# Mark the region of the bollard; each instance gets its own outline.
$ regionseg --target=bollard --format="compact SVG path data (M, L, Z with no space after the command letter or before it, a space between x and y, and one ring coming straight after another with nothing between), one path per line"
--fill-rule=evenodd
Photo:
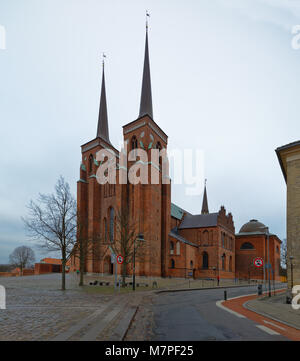
M228 291L224 290L224 299L226 302L227 298L227 292Z
M258 294L259 296L262 295L262 284L259 284L258 287Z

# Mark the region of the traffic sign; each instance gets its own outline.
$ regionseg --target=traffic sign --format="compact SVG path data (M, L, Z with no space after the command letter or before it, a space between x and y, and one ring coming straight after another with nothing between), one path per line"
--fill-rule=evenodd
M254 266L258 268L261 268L263 266L264 262L262 258L258 257L256 257L253 262Z
M118 255L117 258L117 262L118 264L122 264L124 261L124 257L123 259L122 255Z

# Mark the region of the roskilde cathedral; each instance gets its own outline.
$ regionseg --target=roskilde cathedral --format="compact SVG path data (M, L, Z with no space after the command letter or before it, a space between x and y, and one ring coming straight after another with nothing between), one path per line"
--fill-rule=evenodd
M159 171L159 184L114 184L99 184L96 178L96 174L99 164L96 159L96 153L102 149L108 149L119 159L120 153L111 143L109 137L104 68L103 72L97 133L95 138L81 146L82 158L80 169L80 178L77 184L77 200L78 214L87 220L83 235L88 239L92 239L100 233L104 243L110 244L116 238L116 215L118 210L130 212L130 216L138 226L137 234L143 234L145 241L144 249L145 255L142 261L137 260L136 274L140 276L173 277L214 278L226 279L230 278L263 279L265 270L256 268L253 264L253 258L260 257L267 261L267 238L265 226L253 218L241 228L236 235L232 213L227 213L223 205L217 213L209 213L206 187L205 186L201 214L193 215L171 202L171 185L163 183L160 163L148 162L148 175L153 168ZM130 149L142 148L146 150L150 159L151 148L167 149L168 136L153 119L151 83L148 44L148 29L147 27L142 85L139 115L137 119L123 126L123 136ZM88 259L85 266L86 272L112 274L114 266L111 262L109 247L101 246L99 259ZM270 262L272 266L272 276L279 281L280 253L280 240L275 234L270 234ZM79 269L79 259L71 256L71 271ZM127 274L132 274L132 266L127 265ZM127 160L127 170L131 166ZM117 167L117 180L119 170Z

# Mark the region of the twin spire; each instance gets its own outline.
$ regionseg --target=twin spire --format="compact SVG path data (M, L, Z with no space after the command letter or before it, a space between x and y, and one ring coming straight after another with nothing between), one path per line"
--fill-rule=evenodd
M103 60L102 81L101 93L100 100L100 104L98 121L97 134L96 136L101 138L109 143L110 143L109 136L108 122L107 109L106 94L105 81L104 64L104 60Z
M145 49L144 64L143 73L142 88L141 93L140 106L139 117L141 117L145 115L149 115L153 119L152 98L151 86L150 67L149 57L148 40L148 26L146 26L146 34Z
M150 67L149 57L148 40L148 23L146 26L146 32L145 51L144 62L143 75L140 105L139 118L145 115L149 115L153 119L152 98L151 86ZM100 101L100 105L98 121L97 133L96 137L99 137L106 141L110 143L109 137L108 120L107 111L106 92L105 85L104 62L103 60L102 83Z

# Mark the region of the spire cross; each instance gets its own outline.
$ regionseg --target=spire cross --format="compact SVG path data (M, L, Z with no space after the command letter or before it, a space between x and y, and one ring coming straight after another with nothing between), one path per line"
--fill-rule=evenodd
M207 180L205 177L205 185L206 187Z

